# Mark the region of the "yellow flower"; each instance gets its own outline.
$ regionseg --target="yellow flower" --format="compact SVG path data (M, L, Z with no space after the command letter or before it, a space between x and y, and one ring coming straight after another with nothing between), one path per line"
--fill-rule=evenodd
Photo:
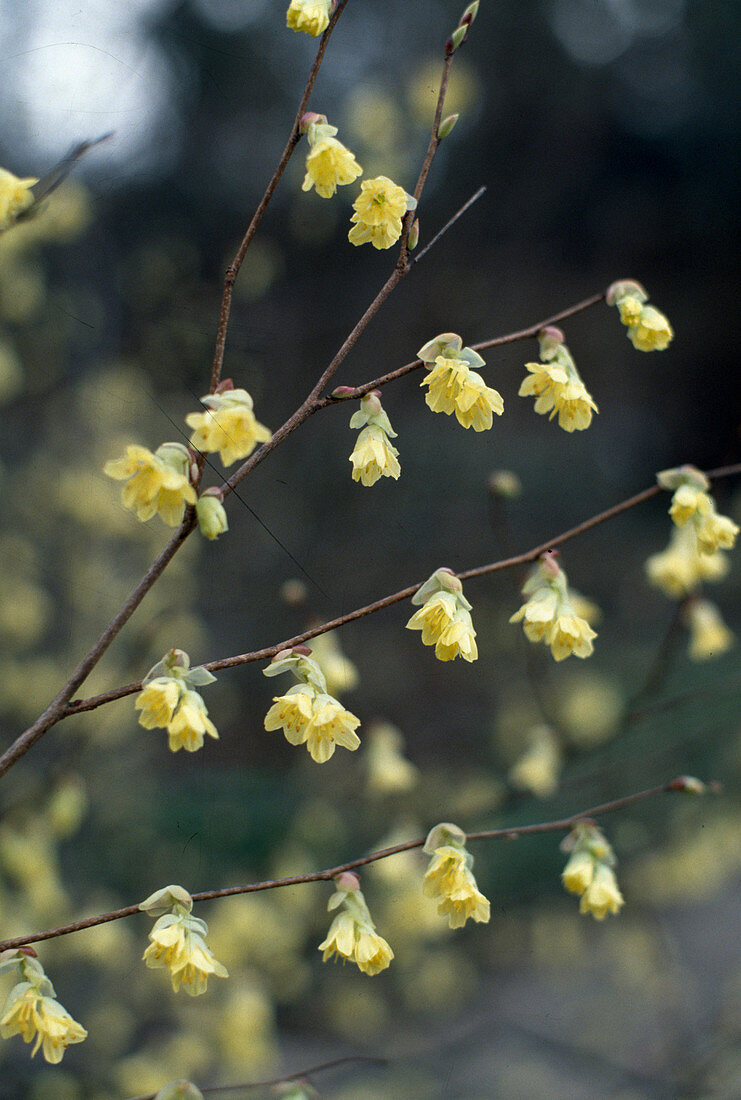
M559 604L558 592L547 588L539 588L521 608L510 617L509 623L523 622L523 630L528 640L535 643L546 641L556 617Z
M711 555L720 549L729 550L733 547L740 528L728 517L720 515L716 512L713 504L709 513L700 516L696 525L696 530L699 549L703 555Z
M211 492L207 491L198 498L196 505L196 514L200 532L209 540L214 540L228 530L228 521L226 512L219 496Z
M454 622L457 609L457 603L452 592L440 591L431 596L411 617L406 625L407 629L422 631L422 643L426 646L437 645L444 631Z
M201 696L196 691L186 690L181 697L175 713L167 723L169 749L174 753L183 748L190 753L203 747L205 734L218 740L218 733L215 726L207 716L207 708Z
M591 853L583 848L576 848L571 855L561 876L564 887L570 892L580 896L585 892L590 885L594 876L595 861Z
M716 605L706 600L692 599L686 609L686 619L690 632L689 655L692 660L699 661L710 659L723 654L734 644L735 638L732 632L725 624Z
M303 32L315 37L323 34L329 23L330 0L291 0L287 13L287 28L299 32Z
M323 962L334 956L354 962L362 972L372 976L387 968L395 955L390 946L376 931L363 895L358 886L358 877L349 873L337 877L338 890L331 897L327 907L331 910L343 905L343 909L332 921L326 938L317 948L323 952Z
M204 937L207 927L204 922L187 914L182 909L165 915L158 919L149 935L150 944L144 952L143 959L148 967L153 969L168 968L174 992L178 992L181 985L189 995L196 996L206 992L209 975L228 977L228 971L214 956L206 944Z
M713 502L707 493L694 484L684 484L679 486L673 495L669 513L674 523L678 526L683 526L697 515L704 516L713 511Z
M117 480L127 481L122 490L122 502L126 508L136 512L137 518L144 522L158 514L165 524L173 527L178 525L182 520L186 505L196 503L195 491L189 480L189 456L185 447L176 443L167 443L160 446L154 454L142 446L129 445L121 459L107 461L104 467L105 474Z
M532 362L525 365L531 376L524 379L519 390L519 396L536 396L535 411L539 414L550 413L549 419L553 419L557 414L559 426L569 432L587 429L591 422L593 412L599 412L596 405L581 379L576 372L569 372L559 362L539 363Z
M282 729L287 740L294 745L305 744L308 726L313 714L313 694L310 690L300 689L293 689L281 697L274 697L273 705L269 710L264 721L264 728L268 731Z
M352 480L361 482L365 486L371 486L383 476L399 479L400 473L400 465L398 459L398 450L390 443L386 434L381 427L371 424L360 432L350 459L353 465Z
M601 862L596 862L594 869L594 873L592 878L581 898L579 909L581 914L590 913L598 920L603 920L609 914L617 914L625 902L620 891L612 868Z
M450 415L457 411L456 399L464 387L470 370L469 366L465 361L440 355L434 360L434 365L419 386L430 387L424 399L433 412L442 412Z
M451 929L463 927L468 919L486 923L490 918L490 903L479 890L470 867L472 859L465 849L445 845L435 849L428 869L424 877L423 890L426 896L441 899L438 904L438 914L447 916Z
M638 297L629 294L618 301L618 308L621 322L628 327L636 325L640 322L641 313L643 308L643 301Z
M376 249L386 249L395 243L401 235L403 215L411 208L409 198L402 188L384 176L362 181L360 194L353 204L355 212L351 219L355 224L349 233L349 241L356 246L370 242Z
M455 415L461 425L466 428L473 426L476 432L491 429L494 413L500 416L503 412L503 401L499 393L486 385L481 375L471 369L467 361L439 355L435 360L435 364L420 385L429 387L425 400L432 411Z
M571 603L566 575L556 563L555 558L545 553L523 588L523 593L530 597L510 618L511 623L522 622L525 635L533 642L542 642L550 646L555 661L563 660L572 654L584 659L593 653L592 641L597 636L585 619L577 615Z
M644 305L637 320L629 321L627 334L636 349L643 351L664 350L669 344L673 338L674 332L668 320L660 311L649 305Z
M264 723L266 731L282 729L287 740L294 745L305 744L314 762L323 763L329 760L338 746L354 751L360 746L360 739L354 731L361 724L359 719L328 694L314 691L309 686L291 690L284 696L274 698L274 704L267 713Z
M585 658L591 655L593 651L592 640L597 636L586 621L574 614L567 614L561 613L553 623L547 637L547 642L556 661L560 661L573 654L578 657Z
M435 656L442 661L454 660L458 656L469 662L475 661L479 657L475 640L476 633L472 623L470 612L461 606L456 610L454 619L444 627L435 645Z
M39 181L35 178L18 178L6 169L0 168L0 233L13 225L21 214L25 212L35 201L34 196L30 188Z
M254 417L252 397L243 389L227 389L220 393L206 396L200 399L207 407L205 412L188 414L185 419L188 426L195 429L189 443L196 449L205 453L218 452L225 467L250 454L258 443L270 441L272 433Z
M727 573L728 563L720 550L713 553L701 553L695 526L688 524L682 527L672 527L669 547L664 551L650 556L646 563L646 571L650 583L662 590L670 598L679 599L690 593L704 580L712 581L721 579Z
M87 1030L76 1022L61 1004L51 997L40 994L37 988L29 982L21 982L11 990L0 1018L0 1034L4 1039L19 1033L27 1044L36 1039L32 1054L32 1058L40 1047L46 1061L53 1064L60 1062L68 1045L82 1042L87 1036Z
M339 141L331 135L314 143L306 159L306 173L302 186L302 191L309 191L313 185L319 195L324 198L331 198L335 193L338 185L346 185L351 183L362 174L362 169L351 152Z
M135 701L135 709L142 711L138 720L140 725L147 729L159 727L165 728L171 720L182 690L180 683L175 679L160 677L147 683Z

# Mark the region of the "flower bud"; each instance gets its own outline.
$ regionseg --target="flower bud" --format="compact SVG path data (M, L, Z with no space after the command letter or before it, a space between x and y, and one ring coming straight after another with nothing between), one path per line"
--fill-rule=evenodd
M448 56L456 51L465 42L468 32L468 25L459 26L456 30L455 30L446 44L446 55Z
M459 118L459 114L457 113L448 116L442 120L438 129L438 139L442 140L450 135L456 124Z
M419 219L415 218L409 233L407 242L409 250L413 250L417 247L419 238Z
M200 531L208 539L212 541L228 530L228 524L226 512L220 498L220 491L206 490L196 502L196 514Z

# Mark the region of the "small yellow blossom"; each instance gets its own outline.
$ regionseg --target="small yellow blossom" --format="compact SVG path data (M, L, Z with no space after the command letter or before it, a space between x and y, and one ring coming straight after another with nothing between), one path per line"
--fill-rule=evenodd
M641 299L632 295L627 295L619 301L618 308L621 321L624 325L630 327L639 324L643 305Z
M30 189L39 181L35 178L18 178L6 169L0 168L0 232L10 228L16 221L21 214L28 210L35 200L33 193Z
M166 728L171 720L180 698L182 688L178 681L167 677L161 677L151 681L145 685L135 701L135 709L142 711L138 718L139 724L147 729L160 728Z
M305 689L293 689L282 697L274 697L273 704L265 717L264 724L266 731L272 731L282 729L287 740L294 745L304 744L306 740L306 730L313 715L313 693Z
M570 892L580 896L585 892L590 885L594 876L594 858L589 852L583 849L576 849L571 855L561 876L564 887Z
M355 223L349 234L349 239L352 244L357 246L370 242L376 249L385 249L390 247L399 239L402 229L402 219L405 213L416 206L416 202L399 186L384 176L362 181L360 194L353 205L355 211L350 220Z
M306 162L306 173L301 189L308 192L313 186L321 197L329 198L334 195L338 186L350 184L362 174L362 169L351 152L336 138L337 128L328 124L323 116L317 116L307 127L306 136L311 146Z
M196 504L195 490L189 479L189 457L186 447L176 443L164 443L154 454L140 445L129 445L124 456L119 459L108 461L104 467L105 474L117 480L126 480L122 492L122 502L127 509L135 511L138 519L145 523L157 513L166 525L176 527L182 520L186 505Z
M207 408L205 412L188 414L185 419L188 426L194 430L189 442L196 450L206 453L219 452L223 464L227 466L251 454L258 443L270 441L273 433L255 419L252 397L244 389L227 389L217 393L207 395L200 399Z
M690 634L688 654L692 660L699 661L711 659L721 655L733 646L735 639L733 632L726 626L716 605L710 601L693 598L687 606L685 615Z
M687 524L682 527L673 526L668 549L648 557L645 568L649 581L671 598L680 599L694 591L703 580L713 581L722 579L728 571L728 565L723 552L702 553L694 524Z
M708 515L713 509L713 503L708 493L696 485L685 483L677 488L673 495L669 513L674 523L678 526L683 526L697 515L702 516Z
M417 354L430 368L420 385L429 387L425 400L431 411L454 415L464 428L472 427L478 432L490 429L493 422L493 414L502 415L504 406L501 394L486 385L482 376L471 368L485 365L483 359L471 348L463 347L461 337L453 333L444 333L427 343Z
M291 0L287 13L286 23L288 28L298 32L303 32L315 37L323 34L329 24L330 12L330 0Z
M35 1044L31 1053L34 1057L40 1046L46 1061L53 1064L60 1062L68 1045L82 1042L87 1036L87 1030L76 1022L61 1004L51 997L42 995L30 983L24 982L15 986L10 992L0 1019L0 1034L4 1039L19 1033L27 1044L35 1038Z
M606 294L607 305L616 305L622 322L627 328L627 334L636 349L643 351L664 350L674 337L673 330L667 318L658 310L646 304L648 295L640 284L631 280L623 280L612 284Z
M208 717L208 711L202 698L197 692L186 690L182 695L177 709L167 725L169 749L174 753L182 748L189 752L195 752L204 746L204 734L218 740L218 733L213 723Z
M406 628L412 630L422 630L422 643L426 646L436 645L444 632L454 621L457 608L456 600L452 593L445 591L439 591L429 598L421 608L413 614L407 623Z
M579 823L561 846L572 853L562 873L562 883L568 891L581 896L579 911L583 914L590 913L598 920L602 920L609 914L617 914L624 903L613 869L615 858L611 847L599 829L594 825Z
M456 576L446 569L439 569L431 576L412 598L412 603L423 605L411 617L406 625L406 629L421 630L423 645L435 647L435 654L438 659L444 661L452 660L459 656L470 663L477 659L476 633L470 615L471 605L463 595L461 583Z
M454 619L442 631L435 645L435 656L442 661L454 660L458 656L469 662L475 661L478 657L478 652L475 640L476 632L472 623L470 612L462 606L456 610Z
M603 920L609 914L618 914L625 901L620 891L612 868L603 863L596 863L592 880L582 895L579 908L580 913L591 913L596 920Z
M196 515L200 532L205 537L210 540L215 540L222 534L228 531L228 519L220 496L216 493L207 490L198 499L196 505Z
M363 895L357 885L357 877L353 875L344 875L337 878L338 889L327 904L330 910L342 905L343 909L332 921L326 938L317 948L323 952L323 962L336 955L344 961L354 962L363 973L372 976L387 968L394 956L391 946L376 931Z
M718 514L713 507L708 514L702 515L696 525L696 530L699 550L706 555L711 555L720 549L725 550L732 549L740 528L728 517Z
M566 576L551 557L545 554L523 589L523 594L529 595L528 600L509 618L511 623L522 622L524 632L530 641L544 643L550 646L554 660L561 661L573 654L584 659L593 653L593 640L597 635L585 620L576 614L571 604Z
M183 748L190 753L203 747L205 733L218 740L217 730L208 717L206 705L198 692L193 689L215 681L215 677L201 666L191 669L188 655L181 650L173 649L151 669L143 681L143 687L135 702L135 709L140 710L139 723L146 729L167 728L170 751L176 752Z
M147 967L153 969L168 968L174 992L178 992L182 986L189 995L196 996L205 993L209 976L228 977L228 971L214 956L204 940L209 928L204 921L191 915L192 898L182 887L174 886L154 894L138 907L154 915L161 913L149 934L150 944L142 955Z
M519 390L519 396L536 396L535 411L540 414L550 413L549 420L558 415L558 425L566 431L585 430L591 423L593 412L598 412L597 406L579 376L570 376L566 369L557 362L541 363L531 362L524 365L531 374L522 383Z
M360 432L354 448L349 458L353 465L352 480L361 482L365 486L371 486L383 476L398 479L401 471L398 459L398 450L390 443L386 434L380 427L370 425Z
M355 732L361 721L327 693L310 693L306 688L275 699L265 719L265 729L270 731L282 728L288 742L296 745L305 744L313 760L318 763L325 763L331 758L338 746L353 751L359 747L361 741Z
M424 877L423 889L426 896L441 899L438 904L438 913L447 917L451 929L463 927L469 918L477 922L487 923L490 918L490 903L478 889L474 876L471 870L472 858L465 849L446 844L434 849L431 861Z

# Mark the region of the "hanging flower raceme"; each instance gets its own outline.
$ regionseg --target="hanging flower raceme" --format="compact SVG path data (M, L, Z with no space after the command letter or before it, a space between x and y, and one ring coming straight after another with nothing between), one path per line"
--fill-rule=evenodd
M353 751L359 747L361 741L355 732L361 721L328 693L324 674L307 647L301 646L279 652L263 672L267 676L274 676L290 670L298 681L284 696L275 697L264 721L266 731L282 729L287 740L294 745L305 744L313 760L322 764L331 758L337 746Z
M591 423L593 412L598 412L598 408L585 386L569 351L564 342L564 336L560 329L550 326L542 330L538 337L541 363L530 362L525 365L530 374L520 385L519 396L535 396L535 412L544 415L549 412L549 420L558 415L558 425L567 432L587 429Z
M216 678L204 668L199 667L191 669L188 654L178 649L172 649L147 673L142 682L142 690L135 700L135 709L141 711L138 721L146 729L167 728L169 749L174 752L184 749L190 753L203 747L205 734L218 740L217 729L209 718L205 702L195 689L214 682Z
M704 581L717 581L723 579L729 569L726 556L721 549L711 554L701 552L695 527L689 523L682 527L672 527L668 549L650 556L644 565L649 582L673 599L681 599L691 593Z
M661 487L674 493L669 511L675 526L682 527L691 523L696 531L698 550L710 556L720 549L729 550L733 548L740 528L730 518L717 513L715 502L709 492L710 482L700 470L689 465L662 471L656 477Z
M331 4L331 0L291 0L287 13L286 26L290 29L316 37L324 33L329 23Z
M397 437L381 404L379 391L374 390L361 398L361 407L351 416L350 425L352 429L362 428L350 457L353 466L352 479L370 487L382 477L390 477L396 480L400 475L399 452L390 442L390 438Z
M40 1047L46 1061L53 1064L60 1062L68 1045L82 1042L87 1036L87 1030L79 1024L56 999L54 988L36 957L27 953L31 949L27 948L22 950L8 950L0 954L0 971L17 965L19 981L10 991L0 1014L0 1034L4 1039L19 1034L27 1044L35 1039L32 1058Z
M234 389L231 380L227 379L222 382L215 393L204 396L201 400L207 407L205 412L187 414L186 424L194 430L190 440L191 446L203 453L219 452L222 463L226 466L250 455L258 443L267 442L272 438L272 432L255 419L252 397L244 389Z
M621 320L628 330L628 336L636 349L642 351L665 350L675 335L667 318L659 311L652 306L645 304L649 296L640 284L631 280L622 280L612 284L606 294L607 304L617 306Z
M452 660L459 656L470 663L477 659L476 632L473 626L470 613L472 606L463 595L461 582L451 570L443 567L437 570L420 588L412 598L411 602L419 607L406 624L407 629L422 631L422 643L427 646L435 645L435 656L442 661Z
M713 659L728 651L735 644L735 636L725 623L717 606L711 601L694 597L688 601L683 613L690 636L688 654L691 660L698 661Z
M542 642L550 647L555 660L560 661L572 655L585 658L593 653L593 639L597 636L585 619L577 615L571 601L566 575L557 564L555 551L549 551L543 555L522 589L523 594L529 597L526 603L510 618L510 622L522 622L524 633L531 642Z
M590 913L598 920L602 920L609 914L617 914L624 903L613 869L616 860L611 847L599 829L593 824L584 822L577 825L561 844L561 850L571 853L561 877L564 887L570 892L580 896L580 913Z
M345 961L354 962L363 973L372 976L387 968L394 956L391 947L376 931L363 895L360 890L358 876L350 872L344 872L335 878L336 891L329 900L328 907L329 912L342 907L341 911L333 919L326 938L317 948L323 952L323 962L334 956Z
M18 218L33 205L35 198L31 189L38 181L37 177L19 178L7 170L0 167L0 233L14 225Z
M454 333L444 333L425 344L418 352L418 357L429 366L429 372L419 385L429 387L425 400L432 411L455 415L459 423L465 428L473 427L476 432L491 429L494 415L503 414L503 399L499 393L486 385L482 376L471 368L485 366L485 361L471 348L463 347L462 338Z
M390 247L399 239L402 229L402 218L407 211L415 209L417 204L415 199L385 176L380 176L373 179L363 181L361 185L361 193L353 204L354 212L350 221L356 223L349 232L348 239L354 245L358 246L370 242L376 249L385 249Z
M311 148L306 161L306 173L302 186L302 191L308 191L314 186L318 195L324 198L330 198L335 194L337 187L350 184L363 173L353 154L334 136L339 132L336 127L329 125L325 116L307 112L302 121L301 131L305 134Z
M167 526L177 526L182 520L186 505L196 504L196 492L190 481L191 455L184 445L174 442L163 443L154 453L139 445L129 445L124 456L119 459L107 461L103 472L112 479L127 481L122 490L122 502L126 508L135 512L139 520L146 522L157 513Z
M447 917L451 929L463 927L469 918L477 922L486 923L490 920L490 903L479 890L472 872L473 858L466 848L466 834L455 825L448 823L439 823L428 834L423 850L432 857L424 877L423 890L425 895L432 898L439 898L438 913Z
M138 906L156 920L149 936L150 944L142 955L147 967L153 969L168 968L174 992L178 992L181 987L192 997L206 992L208 979L211 975L226 978L229 972L214 956L204 940L208 930L206 922L191 915L193 902L189 892L177 885L171 885L154 893Z

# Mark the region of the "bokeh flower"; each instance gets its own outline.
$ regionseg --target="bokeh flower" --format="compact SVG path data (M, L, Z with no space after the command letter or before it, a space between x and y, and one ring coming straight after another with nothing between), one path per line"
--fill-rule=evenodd
M31 207L35 199L31 189L39 180L31 177L25 178L17 177L6 169L0 168L0 232L9 228L17 221L18 217Z
M725 623L717 606L711 601L692 597L685 609L685 618L690 634L688 653L691 660L700 661L712 659L728 651L735 643L735 636Z

